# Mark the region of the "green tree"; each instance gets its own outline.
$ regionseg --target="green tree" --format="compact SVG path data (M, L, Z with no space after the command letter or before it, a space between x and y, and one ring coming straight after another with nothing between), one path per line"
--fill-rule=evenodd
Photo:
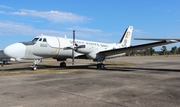
M177 47L175 46L171 48L171 52L172 54L176 54L177 50Z
M149 48L150 52L151 57L155 52L155 48L154 50L151 46L151 48Z
M153 48L149 48L145 50L145 55L153 55L155 51Z
M180 46L177 50L177 54L180 54Z
M167 54L167 50L166 46L162 46L161 50L162 50L163 55L166 55Z

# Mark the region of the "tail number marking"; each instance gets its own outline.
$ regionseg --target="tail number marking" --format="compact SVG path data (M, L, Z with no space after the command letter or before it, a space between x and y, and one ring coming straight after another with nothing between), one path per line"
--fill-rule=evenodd
M40 44L40 47L47 47L47 44Z

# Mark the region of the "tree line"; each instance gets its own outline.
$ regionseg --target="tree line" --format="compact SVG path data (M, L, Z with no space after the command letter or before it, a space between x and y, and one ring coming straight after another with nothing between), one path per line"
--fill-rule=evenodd
M127 55L134 56L138 56L136 55L145 56L151 56L155 54L156 55L173 55L180 54L180 47L175 46L170 49L172 50L167 50L167 47L166 46L162 46L161 50L159 51L155 51L155 49L151 48L146 49L142 50L133 51Z

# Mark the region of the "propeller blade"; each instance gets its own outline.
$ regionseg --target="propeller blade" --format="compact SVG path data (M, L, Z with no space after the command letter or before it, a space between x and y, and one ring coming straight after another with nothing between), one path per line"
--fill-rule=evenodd
M73 47L75 47L75 30L73 30ZM72 65L74 65L74 48L72 51Z

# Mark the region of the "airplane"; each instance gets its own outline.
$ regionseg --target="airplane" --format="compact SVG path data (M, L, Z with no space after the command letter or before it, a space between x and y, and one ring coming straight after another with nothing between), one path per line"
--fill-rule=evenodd
M15 59L8 56L4 54L3 50L0 49L0 61L2 61L2 64L6 65L7 63L8 65L8 61L17 61Z
M43 58L52 58L58 60L56 61L61 61L60 64L61 67L66 67L66 63L65 62L67 58L72 58L72 65L74 65L74 59L90 59L97 63L97 69L103 69L106 67L103 63L104 60L107 59L119 57L124 55L128 52L131 52L137 50L141 50L153 47L172 43L176 43L180 41L172 39L167 40L165 39L155 42L150 43L131 46L131 39L133 30L133 26L129 26L125 31L122 37L118 43L109 43L111 44L105 43L97 42L81 40L75 40L75 30L73 30L73 39L70 39L65 37L49 36L41 34L40 36L35 37L32 41L28 42L20 42L12 44L8 46L4 49L4 53L8 56L17 59L15 58L24 59L29 59L34 60L32 68L32 70L36 70L37 69L37 65L40 63Z

